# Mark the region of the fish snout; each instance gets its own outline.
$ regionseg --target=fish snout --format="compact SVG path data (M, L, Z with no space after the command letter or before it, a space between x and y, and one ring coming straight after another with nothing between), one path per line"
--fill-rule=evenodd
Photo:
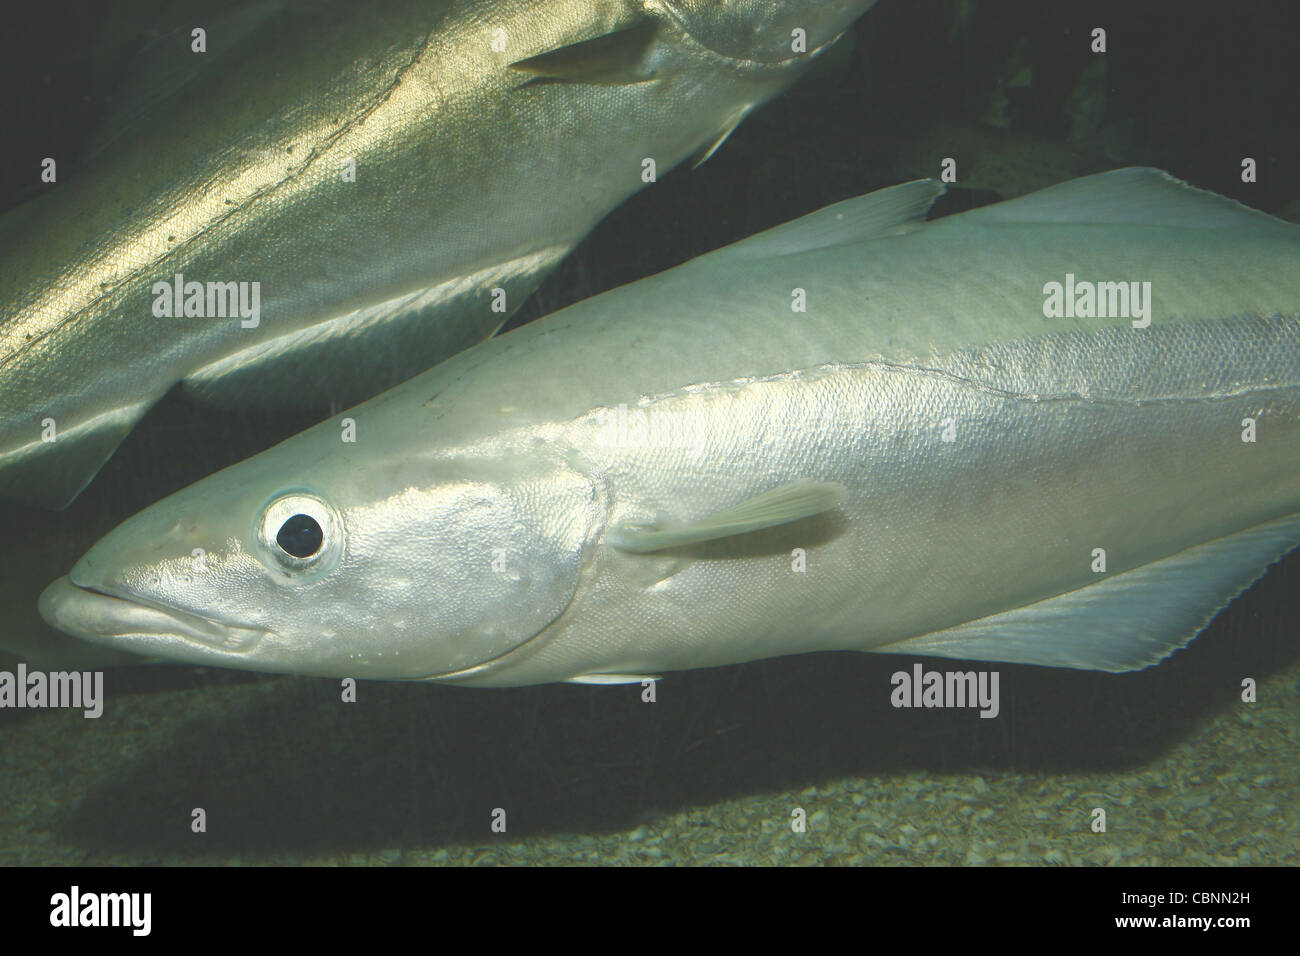
M38 606L42 618L54 628L81 639L140 654L199 664L224 664L229 655L249 654L268 633L259 629L234 626L175 609L166 609L105 593L76 583L67 576L51 583L40 595Z

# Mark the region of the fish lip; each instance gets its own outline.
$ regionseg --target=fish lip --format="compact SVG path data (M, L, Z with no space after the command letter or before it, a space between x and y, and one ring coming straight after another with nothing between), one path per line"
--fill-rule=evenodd
M78 584L65 575L50 584L40 596L39 607L42 617L55 628L84 640L151 655L174 656L178 643L206 655L243 656L254 650L269 631L235 625L155 603L140 597L115 595L97 588Z

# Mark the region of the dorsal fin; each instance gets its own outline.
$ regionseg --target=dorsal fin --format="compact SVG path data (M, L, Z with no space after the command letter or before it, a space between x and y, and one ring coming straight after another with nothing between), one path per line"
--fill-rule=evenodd
M960 219L1012 223L1069 223L1111 225L1143 225L1211 229L1277 227L1295 229L1291 224L1214 193L1192 187L1166 172L1151 167L1128 167L1074 179L1018 198L963 213Z
M946 190L937 180L925 179L881 189L865 195L841 201L723 248L709 255L763 258L794 254L902 234L923 222L931 206Z

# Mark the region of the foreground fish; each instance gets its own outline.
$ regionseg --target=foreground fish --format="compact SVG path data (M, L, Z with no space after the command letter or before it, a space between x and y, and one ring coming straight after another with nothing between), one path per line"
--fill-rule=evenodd
M786 86L874 0L756 4L747 0L418 0L336 5L301 1L242 3L207 28L201 53L187 25L137 58L151 64L154 88L122 109L120 137L83 176L47 187L51 193L0 222L0 496L61 507L79 493L142 415L178 381L208 402L308 409L361 401L493 333L547 272L606 212L653 177L694 153L702 161L750 110Z
M921 225L941 187L925 180L846 201L653 277L585 301L471 350L352 411L356 442L332 420L159 502L110 533L41 597L42 613L53 626L90 640L176 661L321 675L439 679L486 686L631 680L668 671L825 649L875 650L1118 671L1151 665L1188 641L1229 601L1300 540L1300 229L1145 168L1082 178L1006 203Z

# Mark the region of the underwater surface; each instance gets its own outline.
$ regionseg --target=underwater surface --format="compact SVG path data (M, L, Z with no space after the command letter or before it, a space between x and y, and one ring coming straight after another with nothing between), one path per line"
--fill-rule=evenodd
M1000 664L1001 714L989 721L970 710L894 709L890 676L917 658L845 653L804 655L666 675L647 704L639 686L539 686L495 691L415 683L361 682L355 703L341 704L339 681L132 663L57 634L39 619L35 598L97 540L134 512L329 415L329 407L290 416L202 410L173 395L149 413L86 491L64 512L0 505L0 642L35 667L106 665L104 715L88 721L76 710L0 710L0 864L1294 864L1300 861L1300 556L1293 552L1222 612L1199 638L1158 666L1122 675ZM938 173L944 156L958 159L958 179L931 215L947 215L1099 170L1146 164L1279 217L1300 223L1297 9L1280 3L1041 3L1006 0L880 0L801 82L750 116L702 167L676 169L611 213L511 319L510 328L843 198ZM0 208L13 208L39 193L35 157L82 152L160 3L125 4L123 13L92 4L47 4L4 35L5 143L0 159ZM1107 29L1108 52L1089 51L1092 28ZM1241 182L1242 158L1258 161L1258 183ZM193 808L207 810L207 832L191 831ZM506 833L491 830L494 809L507 810ZM1257 681L1257 701L1242 701L1244 679ZM1106 832L1090 829L1096 807L1106 810ZM791 830L795 809L806 812L806 831Z

